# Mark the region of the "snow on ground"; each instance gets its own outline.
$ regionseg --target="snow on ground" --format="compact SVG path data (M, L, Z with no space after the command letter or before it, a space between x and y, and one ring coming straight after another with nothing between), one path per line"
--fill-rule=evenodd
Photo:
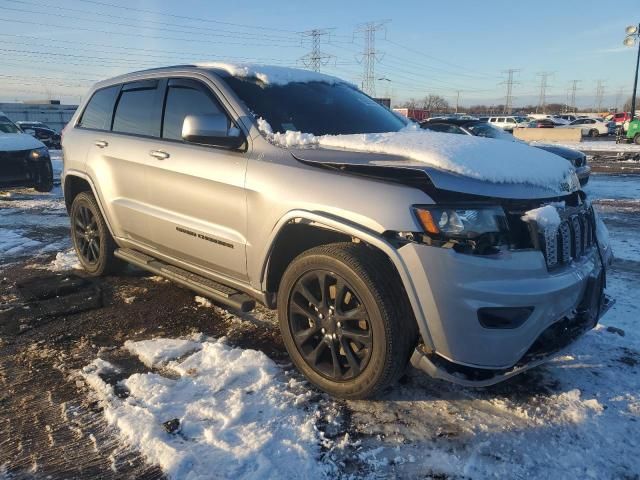
M640 154L640 145L630 144L616 144L615 141L609 140L596 140L592 141L553 143L557 146L561 146L578 150L585 150L591 152L611 152L634 153Z
M195 340L155 339L142 342L128 342L127 348L138 355L144 362L156 366L163 364L170 377L153 372L133 374L119 383L119 395L100 377L110 373L111 365L100 358L84 369L82 374L101 400L106 420L116 428L124 442L139 449L151 462L159 464L171 478L192 480L215 478L259 479L268 478L320 478L329 476L333 470L332 464L320 462L320 439L315 426L315 407L308 402L309 392L295 393L289 385L296 382L287 379L273 361L261 352L230 347L221 340Z

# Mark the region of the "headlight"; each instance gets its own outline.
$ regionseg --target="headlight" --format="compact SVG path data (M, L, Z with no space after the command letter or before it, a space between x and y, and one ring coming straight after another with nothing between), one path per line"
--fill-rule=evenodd
M438 246L450 246L462 253L468 253L485 254L496 253L496 247L506 242L508 230L506 217L503 208L496 206L461 207L457 206L448 207L442 206L422 206L413 208L417 218L429 239L428 244Z
M45 146L41 148L35 149L30 151L29 156L31 159L35 160L48 156L48 150Z

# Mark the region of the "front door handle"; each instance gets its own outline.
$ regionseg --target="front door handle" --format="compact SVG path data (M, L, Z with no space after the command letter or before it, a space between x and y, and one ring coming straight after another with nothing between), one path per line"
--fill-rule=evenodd
M94 142L95 145L100 148L104 148L108 146L108 142L102 140L98 140Z
M164 151L158 150L150 150L149 155L159 160L164 160L170 157L170 154Z

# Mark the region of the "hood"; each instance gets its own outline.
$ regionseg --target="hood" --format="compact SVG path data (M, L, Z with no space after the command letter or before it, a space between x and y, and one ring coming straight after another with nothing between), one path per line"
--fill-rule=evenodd
M11 151L16 151L36 149L46 147L42 143L30 135L22 133L13 133L9 134L5 133L0 133L0 152Z
M543 144L533 143L532 146L560 156L568 160L573 161L584 156L584 153L578 150L573 149L566 147L555 145Z
M376 134L328 136L316 137L319 142L309 148L292 147L288 149L296 159L309 163L371 174L384 179L385 171L413 171L426 176L436 189L468 194L509 199L528 199L549 198L567 195L579 189L579 182L571 165L553 154L524 144L469 136L420 131Z

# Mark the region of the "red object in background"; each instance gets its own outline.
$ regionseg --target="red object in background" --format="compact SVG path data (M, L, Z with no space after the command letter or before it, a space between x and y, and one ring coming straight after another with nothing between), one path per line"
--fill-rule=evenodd
M615 113L612 118L612 122L613 121L618 125L622 124L627 121L632 119L631 118L631 113L629 112L622 112L618 113Z
M406 117L414 120L418 122L422 122L430 117L430 113L427 109L409 108L394 108L393 110L398 113Z

